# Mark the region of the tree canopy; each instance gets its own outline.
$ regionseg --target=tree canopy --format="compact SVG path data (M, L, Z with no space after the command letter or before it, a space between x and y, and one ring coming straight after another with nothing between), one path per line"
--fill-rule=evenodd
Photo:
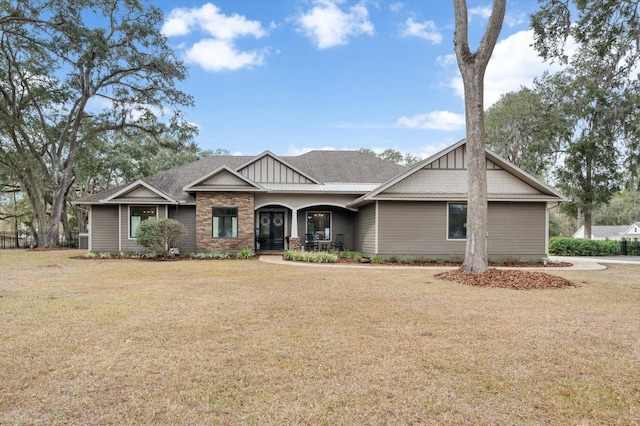
M559 73L545 76L539 83L542 94L548 98L547 105L558 110L569 125L566 137L560 139L559 151L564 165L556 171L557 182L561 190L573 199L568 207L584 215L585 235L590 236L593 211L597 206L607 202L619 190L623 162L637 174L640 129L638 119L640 112L640 80L636 68L640 55L640 25L637 1L627 0L612 1L548 0L542 2L540 10L531 17L535 36L535 46L543 58L567 63L567 67ZM568 40L575 44L575 52L567 52Z
M186 67L176 58L159 29L163 19L161 10L140 0L0 0L0 125L0 166L14 177L28 196L37 219L38 245L51 246L57 244L59 226L69 191L76 178L76 165L80 158L89 158L101 144L107 143L117 134L132 137L142 134L153 135L159 142L170 141L176 147L190 142L195 131L183 118L181 108L193 106L193 98L176 88L176 82L186 78Z

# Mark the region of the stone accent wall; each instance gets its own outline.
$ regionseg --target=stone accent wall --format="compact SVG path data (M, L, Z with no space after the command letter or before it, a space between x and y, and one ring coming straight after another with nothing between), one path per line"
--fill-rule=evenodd
M245 249L254 249L255 234L254 225L254 194L238 192L197 192L196 197L196 251L214 251L218 250L231 252L235 252ZM213 238L212 234L213 220L213 207L238 207L238 238Z
M291 237L289 241L289 250L300 250L301 247L300 242L300 238L298 237Z

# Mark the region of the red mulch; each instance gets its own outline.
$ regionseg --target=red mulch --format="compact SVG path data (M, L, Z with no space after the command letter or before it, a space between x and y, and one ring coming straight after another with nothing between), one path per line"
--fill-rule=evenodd
M465 285L491 287L508 288L522 290L560 288L573 287L577 287L578 284L560 277L542 272L515 270L500 270L491 268L482 273L478 273L463 271L459 269L441 273L434 276L438 279L457 282Z

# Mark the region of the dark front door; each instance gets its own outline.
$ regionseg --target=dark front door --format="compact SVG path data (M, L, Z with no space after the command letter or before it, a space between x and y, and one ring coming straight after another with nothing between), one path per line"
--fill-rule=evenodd
M259 218L260 228L259 226L260 246L260 250L284 250L284 212L272 212L260 212Z

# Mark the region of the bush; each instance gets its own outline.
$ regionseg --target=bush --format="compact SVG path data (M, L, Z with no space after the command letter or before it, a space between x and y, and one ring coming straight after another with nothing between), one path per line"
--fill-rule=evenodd
M254 257L254 254L253 250L246 248L248 249L243 249L236 254L236 258L239 259L249 259Z
M619 241L607 240L593 240L564 237L554 237L550 239L549 246L550 253L563 256L609 256L621 254L621 247Z
M284 252L283 258L284 260L295 261L307 262L312 263L336 263L338 260L338 256L335 254L327 252L304 252L298 251L288 250Z
M181 242L186 233L186 228L179 222L173 219L163 219L157 220L153 219L149 219L143 221L139 224L135 234L136 239L138 244L154 252L159 252L166 256L169 248L174 247Z
M207 252L201 252L193 253L191 256L192 258L200 260L211 259L228 259L230 256L228 252L220 251L209 251Z
M357 251L343 250L338 253L339 258L346 259L353 261L358 261L363 257L362 253Z

